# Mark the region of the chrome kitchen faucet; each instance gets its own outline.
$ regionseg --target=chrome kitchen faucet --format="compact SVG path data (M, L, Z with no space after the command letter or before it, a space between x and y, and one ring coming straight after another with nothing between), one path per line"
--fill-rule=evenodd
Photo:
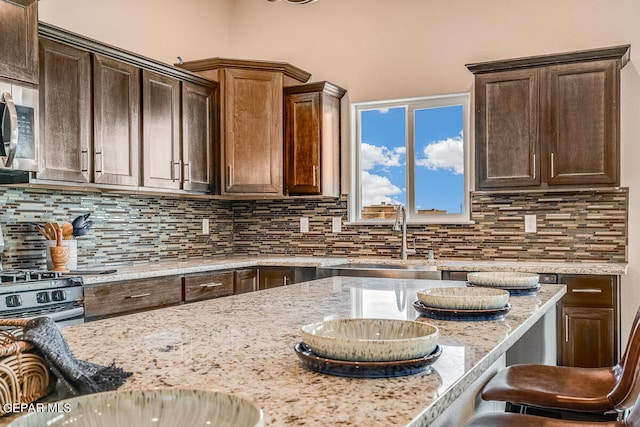
M407 248L407 226L406 209L402 204L398 204L396 210L396 215L394 224L392 228L393 231L402 231L401 256L402 260L407 260L407 255L410 254L415 255L416 253L415 246L413 250ZM402 222L400 225L400 221Z

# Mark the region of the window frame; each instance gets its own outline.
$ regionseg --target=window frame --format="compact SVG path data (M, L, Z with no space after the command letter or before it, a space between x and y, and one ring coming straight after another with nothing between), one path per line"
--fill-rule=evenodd
M398 99L360 102L351 104L350 120L352 124L351 131L351 160L350 164L351 170L350 178L351 186L348 202L348 208L349 222L353 224L388 224L393 223L394 219L362 219L361 164L361 129L360 112L369 110L404 107L406 111L406 162L405 160L407 222L414 224L470 224L474 223L470 218L470 194L472 174L471 163L472 151L470 135L470 91L450 94ZM463 181L464 201L463 212L454 214L436 214L420 215L415 212L415 143L414 114L415 110L452 106L462 106L464 173Z

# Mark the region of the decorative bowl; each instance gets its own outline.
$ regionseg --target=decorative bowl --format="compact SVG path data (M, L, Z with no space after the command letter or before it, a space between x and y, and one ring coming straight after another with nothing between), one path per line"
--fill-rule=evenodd
M425 306L430 307L449 309L474 310L486 310L504 308L508 302L509 296L509 292L501 289L475 287L439 287L420 290L417 293L418 298Z
M517 288L536 287L539 282L539 278L538 274L514 272L475 272L473 273L469 273L467 277L468 282L477 285L484 286L503 287L501 288L513 287Z
M303 326L301 330L303 342L318 356L336 360L353 361L394 361L419 358L432 353L436 347L440 333L436 326L426 323L415 321L387 319L372 319L346 318L325 321Z
M230 427L264 427L263 411L245 399L228 393L198 390L174 389L115 391L81 396L43 406L50 409L58 408L52 412L32 412L11 422L7 427L36 427L47 426L51 427L71 425L81 427L153 427L198 426L208 425Z

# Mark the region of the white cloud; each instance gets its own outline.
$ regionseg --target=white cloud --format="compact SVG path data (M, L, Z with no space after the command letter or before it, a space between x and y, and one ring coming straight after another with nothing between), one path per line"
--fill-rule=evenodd
M449 170L456 174L464 174L464 161L463 142L462 135L456 137L438 141L425 146L423 150L424 158L420 158L415 161L417 165L426 167L431 170L436 170L440 169Z
M402 193L402 190L396 186L386 177L369 173L363 170L361 173L362 206L378 205L383 203L390 204L397 204L400 202L392 197L393 196Z
M392 150L384 146L377 146L369 144L363 142L361 145L361 157L360 155L361 169L364 171L368 170L377 165L386 167L397 166L402 166L401 160L404 155L406 150L405 147L397 147Z

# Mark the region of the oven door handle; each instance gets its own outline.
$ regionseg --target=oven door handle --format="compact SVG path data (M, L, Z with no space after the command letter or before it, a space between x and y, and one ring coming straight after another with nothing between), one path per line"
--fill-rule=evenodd
M10 93L4 92L1 99L5 102L6 106L3 113L2 122L3 143L6 156L7 156L4 162L4 167L11 168L17 150L19 129L18 122L17 111ZM4 132L7 131L8 135Z
M62 310L62 311L44 314L44 316L48 317L57 322L63 320L70 319L78 317L84 317L84 307L77 307L66 310Z

